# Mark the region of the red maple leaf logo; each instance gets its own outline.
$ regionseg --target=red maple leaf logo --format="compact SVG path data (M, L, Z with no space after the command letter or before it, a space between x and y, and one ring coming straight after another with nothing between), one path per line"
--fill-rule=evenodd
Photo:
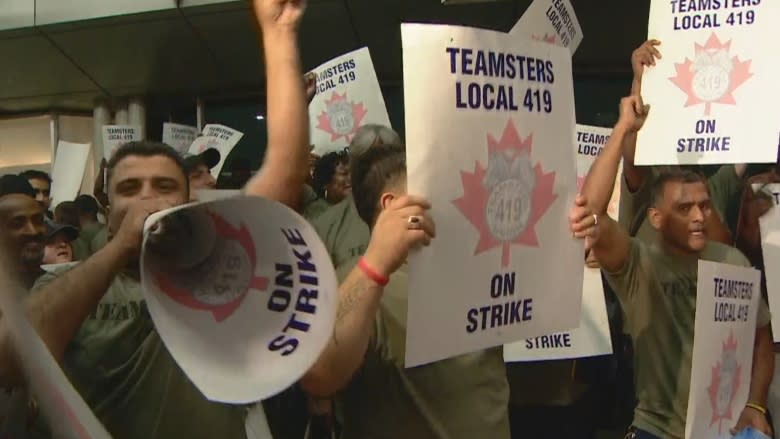
M555 44L556 42L556 36L545 33L544 36L543 36L536 34L532 35L532 40L537 41L545 42L551 44Z
M740 379L741 365L737 363L736 353L737 349L737 343L732 330L729 337L723 344L723 348L721 359L716 365L712 367L712 377L708 392L712 409L712 416L710 425L718 424L719 435L721 432L721 424L723 420L733 420L732 406L740 385Z
M695 44L695 56L693 60L686 58L684 63L675 63L676 76L668 78L679 88L689 96L684 107L705 103L705 115L709 116L713 103L732 105L737 104L732 93L753 75L750 71L751 60L741 62L737 56L729 57L731 41L722 44L714 32L708 40L705 45Z
M463 196L452 202L479 232L480 236L474 255L488 251L496 247L502 247L502 267L508 266L510 259L510 248L511 244L538 247L539 243L534 227L557 198L553 191L555 172L545 173L539 163L532 165L530 161L530 155L532 144L532 134L525 139L521 139L511 119L507 124L500 140L496 140L491 134L487 135L489 159L488 168L476 161L474 172L461 171L461 178L464 191Z
M347 97L347 93L341 94L334 92L330 100L325 100L326 108L318 117L318 123L317 128L323 130L331 135L331 141L335 141L342 136L348 144L360 126L363 119L367 113L365 106L361 103L348 102Z
M205 270L212 270L213 276L204 275L207 285L199 285L209 297L207 301L192 292L192 285L188 288L173 280L168 274L160 272L155 274L155 278L161 290L175 301L191 309L203 310L211 312L216 322L221 322L231 315L241 304L244 298L250 289L261 291L265 291L268 284L268 278L255 276L256 258L254 242L249 232L243 223L239 229L234 227L220 216L210 211L206 211L214 223L218 242L234 241L245 254L247 261L246 267L242 267L241 256L228 253L219 255L216 262L208 259L204 265L209 265ZM241 275L249 270L249 276L244 280Z

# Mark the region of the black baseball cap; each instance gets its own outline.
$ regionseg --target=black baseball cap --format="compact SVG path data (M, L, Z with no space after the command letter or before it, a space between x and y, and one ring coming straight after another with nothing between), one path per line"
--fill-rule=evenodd
M200 164L205 165L210 170L216 166L221 161L221 154L216 148L208 148L198 155L186 153L183 156L183 160L187 173L191 172L194 168Z
M16 194L20 194L27 195L33 198L35 197L35 191L27 179L18 175L12 174L7 174L0 177L0 197L5 195Z
M60 232L65 232L67 238L69 242L73 241L78 238L79 234L79 230L72 226L64 224L59 224L45 217L46 235L46 241L49 241Z

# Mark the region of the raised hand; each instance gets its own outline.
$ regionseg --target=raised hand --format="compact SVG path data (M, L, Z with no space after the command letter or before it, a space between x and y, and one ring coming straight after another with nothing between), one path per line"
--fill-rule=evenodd
M645 66L654 66L657 59L663 58L660 52L656 47L660 45L660 41L652 39L645 42L632 53L631 61L634 78L640 78L643 74Z
M587 204L587 199L582 195L576 195L574 206L570 209L568 217L570 228L574 238L581 239L585 239L585 249L588 250L593 246L598 238L599 233L598 219L598 215L594 214Z
M384 276L389 276L403 264L407 257L409 250L417 246L430 244L431 239L435 237L435 225L426 212L431 206L425 199L413 196L402 196L392 201L389 206L380 213L373 228L370 242L364 257L368 264Z
M296 29L299 24L306 5L306 0L254 0L255 13L258 20L264 31L272 29Z
M650 109L650 105L644 105L641 96L637 95L633 95L631 96L622 98L620 105L620 115L617 126L625 129L629 132L637 133L641 129L646 119Z

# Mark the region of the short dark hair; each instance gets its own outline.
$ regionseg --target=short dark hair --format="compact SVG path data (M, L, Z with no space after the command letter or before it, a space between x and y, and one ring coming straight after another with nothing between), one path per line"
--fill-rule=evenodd
M325 188L332 180L339 164L349 165L349 154L345 151L339 151L337 152L331 152L318 159L315 165L313 173L313 183L314 189L319 196L324 196Z
M372 228L378 214L380 197L387 185L397 179L406 175L406 160L404 147L397 145L382 145L369 148L362 154L352 159L351 170L351 181L353 197L359 216Z
M21 194L26 195L32 198L35 198L35 192L28 179L19 175L11 174L7 174L0 177L0 197L5 195L16 194Z
M653 206L657 206L658 202L663 198L665 188L668 183L674 182L686 184L695 183L703 183L706 187L706 178L701 174L690 170L682 169L669 169L662 172L655 178L651 185L650 191L651 195L651 202Z
M68 225L72 226L78 229L80 227L79 212L77 205L74 201L65 201L58 204L54 210L54 220L56 223Z
M115 167L124 159L130 156L140 156L144 157L163 156L170 158L177 166L183 175L187 190L189 191L188 182L188 175L182 158L176 150L169 146L161 142L143 141L134 141L122 145L117 149L111 157L106 166L107 178L107 182L110 182Z
M47 181L51 186L52 180L48 173L38 170L31 169L23 172L18 175L25 178L29 180L35 179Z
M96 217L99 211L98 201L93 197L86 194L79 195L74 201L77 207L80 215L89 215L92 217Z

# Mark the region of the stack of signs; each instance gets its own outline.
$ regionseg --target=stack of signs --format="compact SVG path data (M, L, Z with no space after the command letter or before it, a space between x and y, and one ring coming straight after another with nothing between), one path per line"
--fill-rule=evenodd
M362 48L331 60L319 66L313 70L317 77L317 89L316 94L309 106L309 113L311 142L315 147L313 153L321 156L327 153L342 150L349 145L354 135L361 126L368 124L377 124L390 127L390 123L385 104L368 48Z
M91 148L91 144L81 144L59 141L52 169L52 179L53 181L51 189L52 208L56 207L60 202L74 200L79 193L86 168L87 162Z
M22 296L21 287L8 281L13 278L9 273L0 273L0 308L5 326L10 334L27 383L29 383L32 395L39 406L53 437L67 439L109 439L110 436L72 385L46 346L28 320L21 304L16 298Z
M573 151L575 134L574 103L570 52L562 47L516 38L504 33L453 26L406 24L402 26L407 141L415 147L407 149L408 189L432 202L431 216L437 221L437 237L429 246L411 255L406 354L407 368L514 341L570 329L579 325L582 283L583 243L572 238L566 216L576 194L576 176Z
M506 345L504 349L504 358L506 362L536 361L591 357L612 354L611 336L600 269L585 266L582 290L582 309L579 326L575 329L561 333L550 334ZM603 149L611 134L609 129L577 124L576 156L577 172L577 190L581 189L583 182L596 158ZM620 189L620 170L608 209L608 214L617 221L618 204Z
M117 125L104 125L102 128L103 148L104 158L108 162L116 150L121 146L129 142L142 140L141 137L141 130L139 126Z
M196 127L172 123L164 123L163 125L162 142L172 147L181 154L187 152L188 149L198 136L199 133Z
M568 48L573 55L583 39L583 33L573 8L569 0L535 0L508 34L512 35L553 44Z
M743 408L748 401L751 376L758 307L761 299L760 272L755 269L699 260L692 365L685 434L685 439L718 438L731 438L730 429L735 426Z
M141 276L145 299L157 331L175 360L193 383L211 401L241 404L255 402L273 395L293 384L310 368L331 338L338 301L338 284L328 253L312 226L295 212L283 205L263 198L244 196L182 206L156 213L147 219L141 258Z
M221 170L228 156L233 149L243 136L243 133L223 125L213 124L209 124L204 127L202 136L195 139L187 151L191 154L199 154L210 148L216 149L220 154L220 161L215 167L211 169L211 173L214 179L218 179Z
M648 37L660 40L663 58L657 61L656 66L645 69L642 88L645 103L653 107L639 135L635 162L640 165L673 164L707 164L775 162L777 155L778 121L768 104L780 101L780 89L775 85L780 73L780 61L770 46L776 37L776 24L780 16L780 1L703 2L651 0Z

